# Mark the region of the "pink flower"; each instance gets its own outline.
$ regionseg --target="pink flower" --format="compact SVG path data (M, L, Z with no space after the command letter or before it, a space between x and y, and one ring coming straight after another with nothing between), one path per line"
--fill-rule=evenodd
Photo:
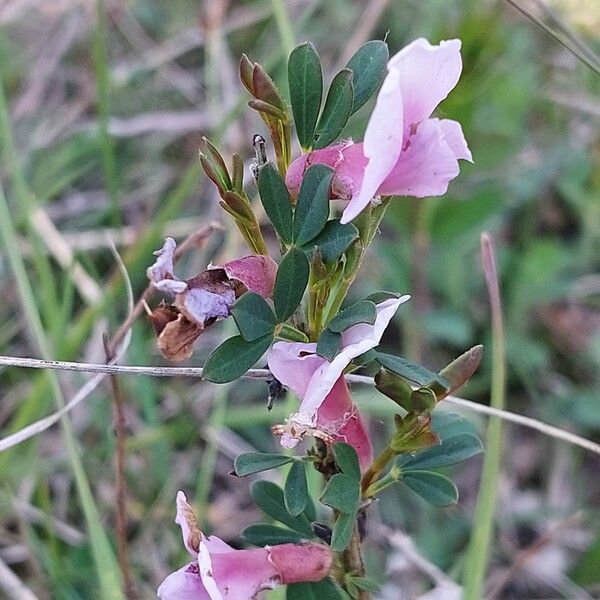
M177 493L177 512L176 521L181 527L185 547L194 558L192 562L167 577L158 589L158 597L162 600L253 600L261 590L271 589L280 584L319 581L328 575L332 562L329 547L319 543L285 544L262 548L237 550L231 547L216 536L205 537L198 528L197 520L182 491Z
M341 219L342 224L351 221L378 195L397 195L421 197L443 195L447 190L449 182L459 174L458 159L473 160L459 123L454 120L430 118L433 111L457 84L463 67L460 52L461 43L458 39L443 41L435 47L423 38L418 38L392 57L388 64L388 73L382 85L362 143L345 142L303 155L294 161L287 172L286 182L292 193L297 195L304 172L312 163L323 163L334 168L336 173L332 187L333 197L349 201Z
M342 345L340 351L331 362L317 355L315 343L276 342L268 354L269 368L275 377L301 399L298 411L291 416L281 430L282 435L281 444L286 447L294 447L304 434L322 431L334 440L345 441L362 452L359 456L362 466L370 462L371 450L365 427L350 397L343 375L344 369L357 357L378 345L387 326L401 304L410 298L406 295L397 299L393 298L377 304L377 316L374 324L358 324L351 327L342 334Z
M219 319L228 317L235 300L246 291L252 291L266 297L272 296L277 267L277 263L268 256L254 255L245 257L220 265L209 265L206 270L194 277L184 281L174 275L173 261L176 245L172 238L166 238L163 247L155 253L157 257L156 262L147 269L147 275L153 286L164 293L175 297L171 307L160 307L153 313L153 320L159 336L159 346L164 355L171 360L183 360L191 356L194 342L207 326Z

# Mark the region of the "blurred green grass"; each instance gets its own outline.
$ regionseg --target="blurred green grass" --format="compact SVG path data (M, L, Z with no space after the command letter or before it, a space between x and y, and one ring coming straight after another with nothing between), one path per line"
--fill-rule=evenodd
M600 429L600 260L600 193L599 78L508 5L465 0L391 1L366 36L387 39L392 52L421 34L433 41L457 36L463 40L464 74L439 113L462 122L474 156L443 199L395 201L352 295L385 288L414 294L383 343L435 368L479 341L489 346L489 319L478 255L479 232L490 229L498 243L506 320L509 370L508 407L596 438ZM224 3L156 0L119 5L107 1L106 64L95 42L100 34L95 15L76 3L13 3L12 11L0 12L0 69L11 112L11 127L24 177L20 181L5 153L0 171L40 316L56 358L102 361L100 332L115 328L126 314L125 288L108 247L74 249L76 257L100 286L102 300L87 307L66 270L48 252L49 239L29 220L34 207L43 207L64 236L78 232L80 241L115 224L114 198L119 197L119 222L134 229L134 237L121 247L136 294L145 287L145 267L175 218L185 217L191 229L219 216L213 191L196 166L197 145L203 133L220 143L227 154L238 151L248 160L252 134L262 130L260 122L244 108L245 95L234 74L241 52L263 62L283 85L284 45L271 2L234 2L220 15ZM192 381L123 377L129 422L128 467L131 560L140 597L149 598L165 573L186 561L173 520L176 489L195 490L204 527L237 544L240 529L257 517L249 504L247 483L227 476L234 453L244 448L273 449L267 426L286 415L285 405L266 413L264 385L248 382L223 389ZM7 501L0 504L0 557L42 598L100 598L89 541L74 543L57 524L65 522L88 535L61 436L53 430L0 455L0 487ZM506 446L506 501L497 523L503 543L494 556L494 569L511 564L516 553L554 524L581 510L583 521L572 530L583 540L573 546L554 540L565 557L558 567L583 585L600 584L585 547L598 548L597 460L510 426ZM435 511L398 492L389 494L376 509L373 520L410 533L423 553L457 579L469 530L479 463L457 472L462 501L454 510ZM114 531L113 433L109 389L103 386L71 416L79 450L105 531ZM284 2L297 43L308 38L317 45L330 76L372 2ZM0 374L2 436L48 414L54 407L45 375L6 368ZM3 248L0 266L0 349L2 354L30 356L37 354ZM243 251L233 231L180 263L185 274ZM126 360L134 364L161 364L151 329L142 319L135 325ZM486 362L463 394L487 404L491 369ZM369 541L370 563L380 580L386 580L383 557L393 555L384 538ZM357 395L380 433L386 419L374 391L358 389ZM508 597L541 597L544 586L516 576L505 591ZM202 337L192 363L200 365L226 328L218 325ZM370 110L365 106L350 124L346 135L361 137ZM37 523L13 507L14 496L44 512ZM409 597L415 583L401 573L386 577ZM70 398L85 378L60 377L65 395ZM598 52L600 39L581 29L578 33ZM565 20L580 21L582 8L561 13ZM97 95L98 71L102 88L106 68L106 95Z

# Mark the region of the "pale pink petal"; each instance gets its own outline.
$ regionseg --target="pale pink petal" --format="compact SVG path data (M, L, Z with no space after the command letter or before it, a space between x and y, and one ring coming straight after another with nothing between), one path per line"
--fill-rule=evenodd
M335 169L344 159L342 152L348 145L352 145L352 142L343 142L328 147L303 154L292 162L287 171L285 181L290 193L294 198L298 195L305 172L312 164L323 164Z
M443 133L445 142L448 144L457 159L463 159L473 163L472 155L465 138L460 123L454 120L446 119L439 120L439 125Z
M388 67L398 70L404 109L405 131L412 125L430 117L433 111L457 84L462 70L462 61L460 53L461 41L457 39L441 41L439 45L431 45L425 38L419 38L405 47L390 59Z
M157 591L158 598L161 600L212 600L208 593L205 589L199 574L197 563L194 562L189 564L168 576L159 587Z
M402 147L404 123L402 96L399 71L394 68L390 68L378 95L377 101L366 130L363 145L363 153L368 160L359 194L355 194L344 211L340 222L347 223L353 219L373 200L381 184L387 177L398 160Z
M208 549L211 555L235 551L235 549L221 539L216 536L204 536L203 541L205 545Z
M188 319L203 328L208 322L220 318L227 318L230 313L230 309L236 301L235 293L233 289L224 289L222 293L215 293L199 287L190 289L176 297L175 305Z
M211 572L218 587L219 596L211 597L212 600L253 600L261 590L273 588L282 581L277 567L269 560L270 548L257 548L255 549L235 550L228 553L219 553L211 555ZM205 586L207 581L203 579Z
M191 507L187 501L185 494L179 490L176 497L176 517L175 522L180 525L182 531L183 541L186 548L195 558L197 556L202 535L198 525L196 517Z
M155 262L147 270L147 277L155 288L165 293L174 294L183 292L187 287L186 283L177 279L174 274L173 258L176 246L176 242L173 238L167 237L162 248L153 253L157 258Z
M269 559L277 569L281 583L286 584L301 582L314 582L322 580L330 571L332 564L332 557L330 549L322 543L307 543L303 544L283 544L270 547Z
M206 544L204 536L203 535L199 545L198 558L198 565L201 579L205 589L209 596L210 600L223 600L223 597L220 588L217 583L216 576L215 567L213 567L213 563L210 552ZM222 554L216 554L215 556L225 556ZM229 555L234 556L233 552Z
M270 256L257 255L255 256L248 256L228 262L221 266L209 265L208 270L223 269L228 279L241 282L248 290L259 294L264 297L268 297L272 296L275 279L278 265Z
M275 378L299 397L303 397L309 382L316 369L326 361L316 354L316 343L288 342L282 341L274 344L267 355L267 360L269 367Z
M317 428L322 430L333 436L334 441L344 442L352 446L357 452L361 470L366 470L371 464L373 460L373 450L368 430L351 397L349 389L344 377L340 377L317 411Z
M323 401L345 369L353 359L374 348L378 345L385 329L400 305L410 298L405 295L400 298L389 299L377 305L377 317L374 325L364 324L355 325L342 334L342 345L341 350L332 362L325 362L315 370L307 386L298 411L313 418Z
M402 154L398 162L379 190L382 195L396 195L422 197L445 195L449 182L459 174L460 169L454 152L444 138L444 133L437 119L427 119L418 125L415 134L410 137L410 145Z

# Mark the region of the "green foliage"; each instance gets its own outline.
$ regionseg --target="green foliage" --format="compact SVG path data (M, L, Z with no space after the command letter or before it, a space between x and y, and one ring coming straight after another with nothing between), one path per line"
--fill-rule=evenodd
M284 243L288 244L292 242L293 236L293 213L291 201L288 190L282 177L274 165L269 162L260 168L258 180L258 187L261 201L271 223Z
M273 334L267 334L250 342L246 341L241 335L232 337L226 340L210 354L204 366L203 379L215 383L226 383L238 379L260 359L270 346L273 339Z
M334 332L329 329L324 329L317 341L316 353L327 360L332 361L340 350L342 341L342 337L340 333Z
M448 388L449 384L444 378L420 365L403 358L380 352L377 352L377 360L381 366L398 375L410 381L423 386L434 382L446 389Z
M296 131L301 147L308 150L312 145L321 105L323 89L322 70L319 56L313 44L308 42L295 48L290 55L288 61L288 80L292 110L296 127Z
M305 254L297 248L291 247L281 261L277 273L274 291L274 300L275 310L279 323L287 320L297 309L301 301L308 282L309 274L309 264Z
M245 453L237 456L234 461L234 469L236 474L241 477L260 472L280 467L293 461L292 457L280 454L260 453Z
M305 251L311 256L313 255L315 246L320 252L322 260L326 263L331 263L339 259L344 253L359 236L359 233L356 227L350 223L342 225L339 220L331 219L327 223L322 232L314 239L303 247Z
M349 600L349 595L330 578L328 577L319 582L291 584L287 586L286 595L286 600Z
M294 213L293 226L293 242L299 246L306 244L312 240L324 230L329 214L329 199L331 182L334 174L333 170L325 165L316 164L309 167L303 177Z
M291 529L274 525L261 523L250 525L243 530L242 535L248 542L254 545L262 547L266 545L271 545L289 543L298 543L304 540L305 536Z
M334 78L330 86L323 110L317 126L316 135L314 146L317 149L323 148L329 145L339 137L344 129L352 112L353 102L353 73L348 69L343 69Z
M387 64L389 57L389 49L385 42L377 40L373 40L366 43L358 49L345 66L352 71L353 94L352 113L360 109L374 94L380 86L387 72Z
M361 476L359 463L357 454L354 448L348 444L341 442L336 442L333 447L334 456L337 467L346 475L355 479L360 479Z
M476 436L470 433L463 433L450 436L443 439L440 445L409 455L403 455L397 459L396 464L401 470L405 471L408 469L432 469L449 466L466 460L482 452L483 448L481 440Z
M258 294L251 292L244 293L233 307L231 313L244 340L248 342L252 342L259 338L273 333L276 323L276 319L270 307L263 297Z
M377 313L376 308L374 303L368 300L364 300L356 303L343 310L331 319L326 327L333 332L340 333L353 326L360 323L372 324L376 321Z
M286 478L284 489L284 500L287 511L293 516L297 516L305 511L308 500L308 488L305 463L299 459L293 462Z
M439 473L433 471L419 470L411 470L403 473L401 477L402 482L429 503L438 506L446 506L458 502L458 491L454 483L447 477Z

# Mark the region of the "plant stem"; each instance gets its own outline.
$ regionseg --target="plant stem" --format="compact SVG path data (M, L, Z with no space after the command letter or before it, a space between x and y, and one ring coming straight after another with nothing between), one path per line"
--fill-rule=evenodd
M131 577L128 553L127 530L127 488L125 474L126 446L126 419L124 409L124 400L118 377L113 374L110 378L113 395L114 422L116 438L115 471L116 503L116 535L118 560L124 584L125 594L128 600L134 600L136 596L134 585ZM107 362L113 361L115 355L111 349L109 340L106 334L103 339Z
M477 600L483 597L483 587L488 561L497 493L497 487L501 463L502 441L502 420L493 416L488 423L486 449L472 534L465 563L466 569L464 576L464 600ZM490 302L492 317L492 365L491 404L494 409L502 410L505 402L505 381L506 377L505 348L501 303L493 244L489 234L484 233L481 238L482 260Z
M349 546L342 554L342 558L345 574L349 573L357 577L365 577L365 568L362 554L360 534L358 524L355 523L352 537ZM370 600L371 596L370 592L360 589L356 598L356 600Z
M373 483L377 480L387 465L394 457L397 453L388 445L375 459L371 466L369 468L364 474L361 481L361 489L364 496L371 485Z

